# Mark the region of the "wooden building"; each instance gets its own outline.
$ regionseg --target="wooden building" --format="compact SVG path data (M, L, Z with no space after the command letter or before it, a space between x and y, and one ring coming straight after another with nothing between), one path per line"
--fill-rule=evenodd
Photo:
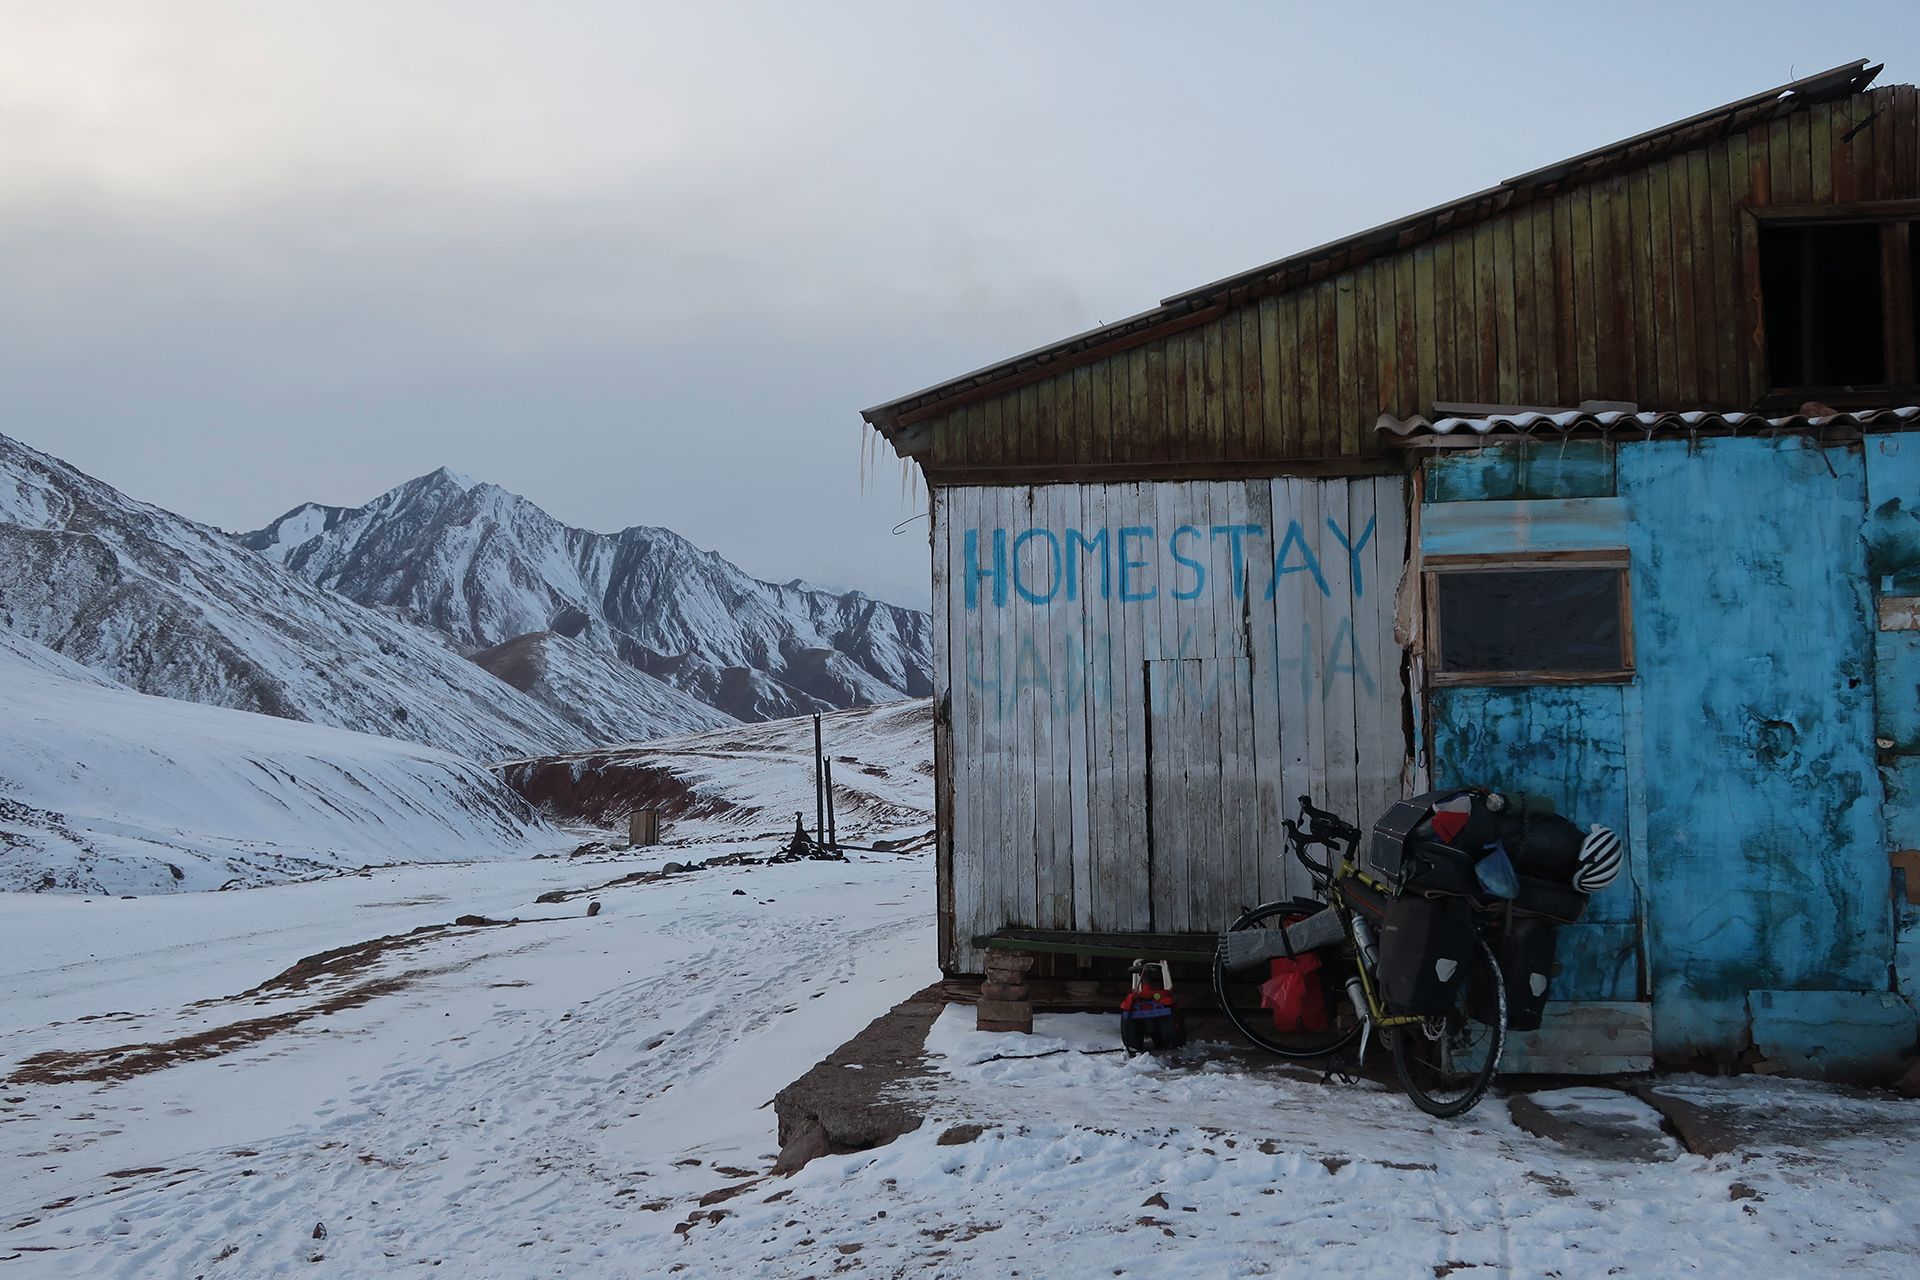
M1294 889L1278 825L1301 793L1366 822L1411 788L1477 781L1555 794L1564 812L1623 831L1633 871L1563 943L1565 1011L1602 1019L1620 1049L1602 1064L1790 1050L1803 1025L1859 1025L1833 1061L1911 1046L1920 956L1920 655L1920 463L1906 437L1920 399L1920 98L1911 86L1870 87L1879 69L1860 61L1771 90L1163 301L1154 309L867 410L865 420L922 469L932 498L941 965L953 975L980 971L974 938L1008 927L1104 932L1217 932L1241 905ZM1489 635L1466 625L1493 598L1514 618L1569 620Z

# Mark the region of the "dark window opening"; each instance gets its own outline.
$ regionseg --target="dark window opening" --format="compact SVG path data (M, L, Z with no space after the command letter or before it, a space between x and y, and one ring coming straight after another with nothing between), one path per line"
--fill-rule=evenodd
M1908 298L1916 312L1909 327L1912 344L1912 361L1908 368L1920 372L1920 223L1909 223L1907 229L1908 234L1909 282Z
M1761 283L1770 381L1774 387L1834 387L1883 384L1889 379L1883 301L1882 225L1871 222L1766 226L1760 230Z
M1437 645L1436 680L1455 683L1486 682L1526 683L1529 675L1571 680L1623 678L1632 668L1623 566L1598 567L1508 567L1434 572L1430 578Z

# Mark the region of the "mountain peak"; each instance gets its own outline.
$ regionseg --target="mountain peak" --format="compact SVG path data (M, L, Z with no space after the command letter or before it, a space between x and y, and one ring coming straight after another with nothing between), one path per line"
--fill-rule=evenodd
M530 500L442 468L323 523L301 523L302 543L282 556L282 564L315 584L439 632L460 652L478 654L551 629L564 616L581 649L661 679L729 717L749 719L898 700L930 691L931 625L926 613L875 604L862 594L764 583L668 529L638 527L607 535L564 525ZM600 694L617 696L603 679Z
M479 483L470 477L449 467L442 466L421 479L436 480L453 484L465 492L471 492Z

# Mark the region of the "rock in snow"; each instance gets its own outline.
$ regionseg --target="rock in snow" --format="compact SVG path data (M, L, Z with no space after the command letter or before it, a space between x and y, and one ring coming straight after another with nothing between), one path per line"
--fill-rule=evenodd
M930 693L931 629L929 615L850 593L763 582L668 530L640 526L605 535L566 526L525 498L442 470L408 482L356 509L307 504L239 540L279 565L364 605L391 611L443 634L465 653L488 651L540 632L573 641L576 668L591 651L659 679L736 720L760 720L920 697ZM578 724L588 703L547 687L534 694ZM527 646L553 655L553 641L542 639Z
M375 736L140 694L2 629L0 632L0 891L45 890L103 894L168 892L276 882L373 864L525 857L569 843L482 767L439 751Z

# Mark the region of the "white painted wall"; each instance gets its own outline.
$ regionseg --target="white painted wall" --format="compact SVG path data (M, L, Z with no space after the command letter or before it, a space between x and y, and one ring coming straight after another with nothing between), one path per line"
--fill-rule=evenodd
M1304 888L1304 877L1285 855L1281 825L1302 793L1366 826L1400 793L1406 751L1401 651L1393 639L1394 598L1406 557L1405 480L1395 477L946 488L934 492L936 695L950 707L941 783L955 920L951 971L978 971L972 936L1007 926L1162 932L1217 931L1245 904Z

